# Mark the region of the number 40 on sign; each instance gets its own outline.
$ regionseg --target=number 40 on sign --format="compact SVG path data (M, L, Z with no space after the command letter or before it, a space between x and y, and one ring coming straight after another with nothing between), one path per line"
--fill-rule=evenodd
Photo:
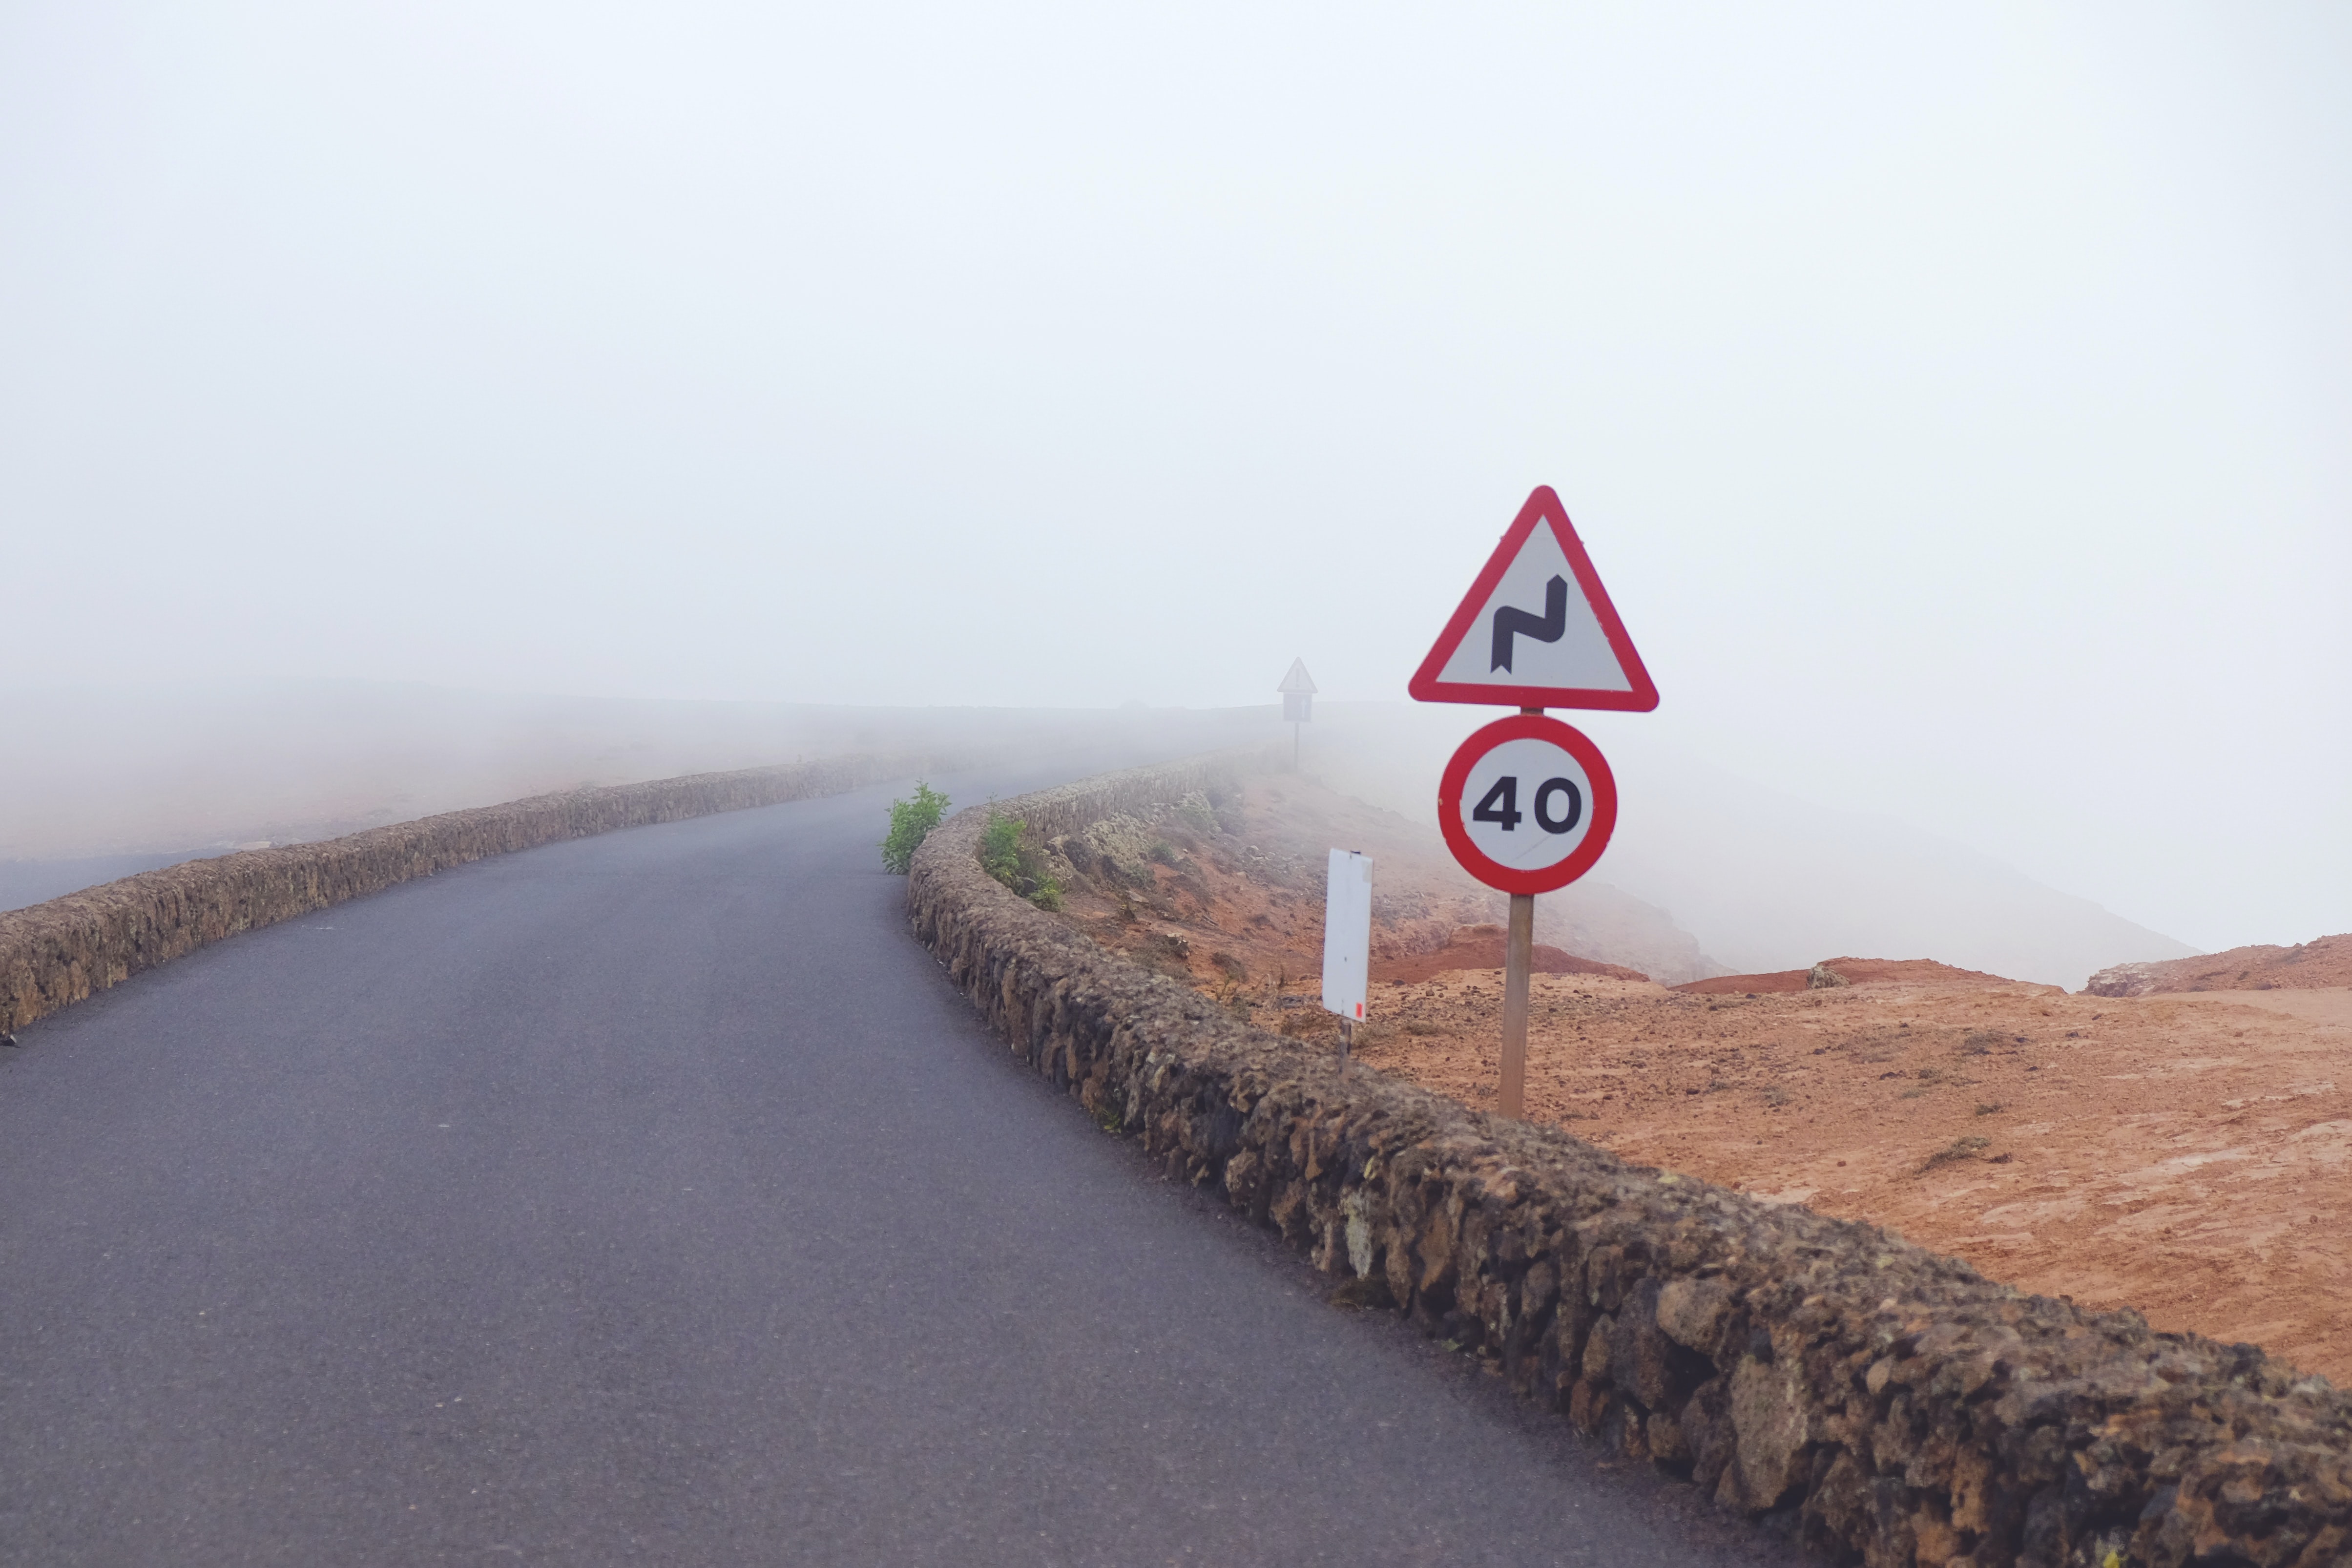
M1475 731L1456 752L1441 778L1439 821L1456 858L1479 880L1507 893L1530 895L1563 887L1585 874L1599 858L1612 834L1618 807L1615 783L1607 763L1589 738L1562 721L1527 713L1500 720Z

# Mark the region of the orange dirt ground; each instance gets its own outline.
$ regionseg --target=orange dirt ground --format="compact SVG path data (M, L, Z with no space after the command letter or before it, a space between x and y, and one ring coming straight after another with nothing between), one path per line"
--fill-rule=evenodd
M2306 1370L2352 1382L2352 988L2098 997L1922 963L1830 961L1855 983L1829 989L1784 988L1788 976L1728 977L1680 991L1603 973L1537 974L1532 993L1527 1111L1641 1163L1676 1169L1771 1200L1877 1223L2022 1288L2096 1307L2136 1306L2158 1327L2258 1342ZM1337 1043L1337 1021L1316 1005L1324 850L1318 818L1346 816L1338 797L1288 777L1220 813L1241 832L1184 835L1179 867L1151 866L1150 889L1080 878L1066 917L1102 940L1286 1033ZM1427 853L1403 854L1412 825L1389 817L1389 858L1370 844L1388 911L1376 902L1374 985L1357 1058L1474 1106L1491 1106L1498 1068L1501 981L1488 931L1444 942L1430 928L1458 910L1430 895ZM1438 953L1466 967L1430 972Z

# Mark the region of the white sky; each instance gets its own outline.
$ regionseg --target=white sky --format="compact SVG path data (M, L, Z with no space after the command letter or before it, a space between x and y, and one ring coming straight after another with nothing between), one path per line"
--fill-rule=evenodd
M0 17L0 687L332 675L578 693L899 703L1262 702L1296 654L1330 698L1396 696L1531 485L1559 489L1664 696L1656 714L1595 716L1596 738L1672 746L1806 798L1918 822L2202 947L2352 928L2352 15L2343 5L1373 8L462 4L129 5L18 0Z

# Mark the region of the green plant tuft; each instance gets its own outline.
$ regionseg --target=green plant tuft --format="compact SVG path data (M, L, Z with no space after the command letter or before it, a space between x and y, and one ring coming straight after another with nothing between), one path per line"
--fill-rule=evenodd
M1054 873L1057 858L1047 847L1027 840L1025 821L998 813L992 805L977 854L985 874L1042 910L1058 912L1064 906L1065 888Z
M1013 887L1020 874L1020 840L1026 825L1023 819L1003 816L992 807L979 850L979 859L983 869L990 877L1009 888Z
M909 869L912 855L929 832L936 828L950 801L948 796L919 780L915 795L910 799L893 802L889 808L889 829L880 847L886 869L894 874L906 874Z

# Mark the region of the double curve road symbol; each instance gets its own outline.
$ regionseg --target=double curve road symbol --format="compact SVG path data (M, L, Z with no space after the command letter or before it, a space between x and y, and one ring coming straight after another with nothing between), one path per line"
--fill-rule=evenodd
M1545 610L1540 616L1515 606L1502 606L1494 611L1490 669L1510 670L1513 667L1513 642L1515 636L1524 636L1543 643L1557 643L1566 631L1568 606L1568 584L1565 578L1554 574L1546 584Z

